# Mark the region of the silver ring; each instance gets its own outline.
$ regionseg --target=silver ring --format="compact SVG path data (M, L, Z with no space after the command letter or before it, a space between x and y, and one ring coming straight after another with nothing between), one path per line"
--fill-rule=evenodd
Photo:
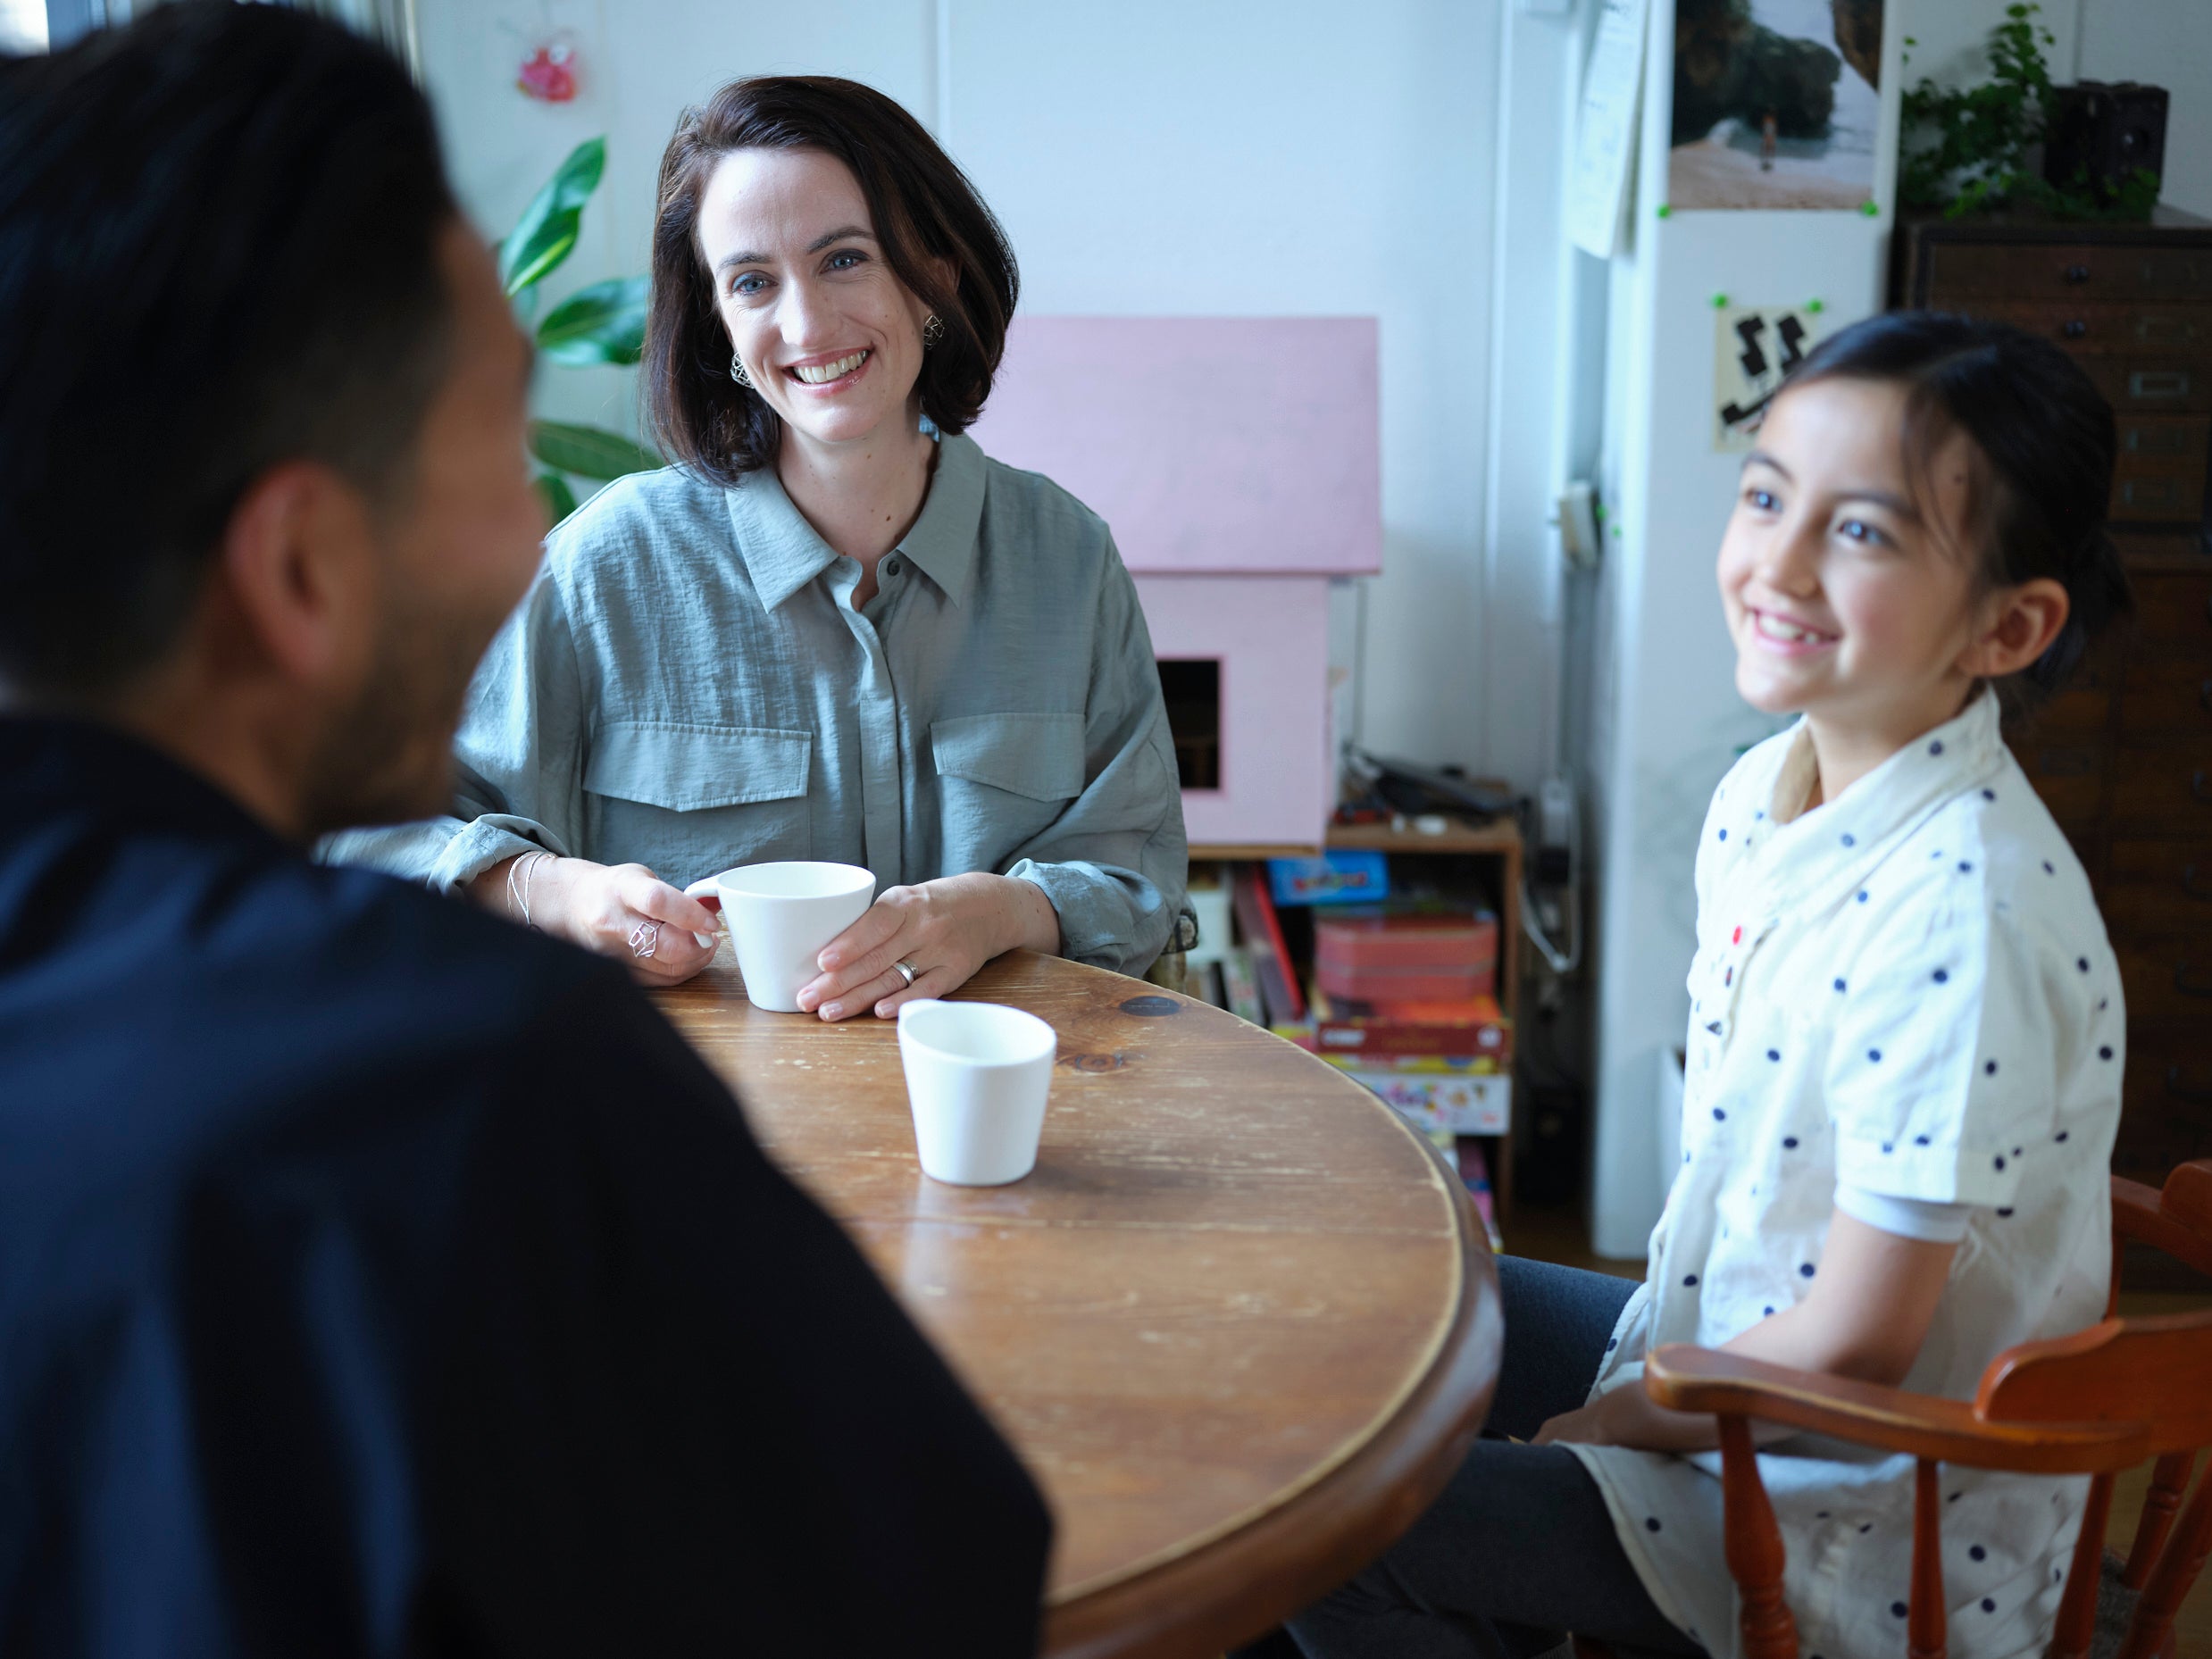
M656 953L660 922L648 921L640 922L629 938L628 942L635 955L640 958L651 958Z
M906 987L909 988L914 984L917 976L914 968L906 961L898 961L892 964L893 968L903 976Z

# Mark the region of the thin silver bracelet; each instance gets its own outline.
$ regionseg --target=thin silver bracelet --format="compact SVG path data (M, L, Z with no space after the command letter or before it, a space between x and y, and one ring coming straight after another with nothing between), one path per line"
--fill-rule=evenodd
M530 888L540 862L555 856L547 851L537 850L520 855L509 864L505 885L512 912L517 913L526 929L538 931L531 919Z

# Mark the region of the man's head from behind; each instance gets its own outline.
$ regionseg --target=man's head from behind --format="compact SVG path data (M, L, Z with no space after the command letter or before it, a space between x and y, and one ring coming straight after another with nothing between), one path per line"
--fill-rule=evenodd
M0 705L92 713L138 729L212 774L280 829L294 834L438 811L447 796L448 746L469 672L533 570L544 520L525 470L521 436L529 363L487 255L455 211L427 104L389 56L330 26L276 8L191 0L52 57L0 63Z

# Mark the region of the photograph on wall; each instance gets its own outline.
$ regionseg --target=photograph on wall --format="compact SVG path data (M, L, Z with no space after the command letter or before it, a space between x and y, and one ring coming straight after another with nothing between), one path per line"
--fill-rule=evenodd
M1713 450L1741 454L1753 448L1757 424L1783 379L1828 330L1826 312L1816 306L1762 305L1724 305L1715 308Z
M1673 210L1857 210L1874 196L1882 0L1679 0L1675 13L1668 207Z

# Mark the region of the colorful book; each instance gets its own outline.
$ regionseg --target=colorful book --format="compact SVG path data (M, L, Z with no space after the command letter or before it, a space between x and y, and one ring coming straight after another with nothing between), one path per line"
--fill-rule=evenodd
M1482 1218L1493 1253L1503 1253L1504 1245L1497 1217L1495 1198L1483 1148L1478 1140L1464 1137L1456 1138L1457 1164L1478 1215Z
M1228 949L1220 963L1230 1011L1253 1024L1263 1025L1266 1023L1264 1005L1251 952L1241 945Z
M1443 1002L1368 1003L1331 998L1316 982L1311 988L1313 1029L1311 1047L1323 1055L1343 1053L1368 1056L1430 1056L1491 1059L1502 1065L1512 1057L1511 1029L1494 996L1482 996Z
M1498 1074L1422 1074L1340 1065L1343 1071L1423 1131L1462 1135L1504 1135L1510 1130L1512 1079Z
M1314 856L1272 858L1266 867L1274 904L1281 906L1369 904L1386 897L1390 891L1389 867L1385 854L1364 849L1331 850Z
M1249 951L1270 1026L1295 1025L1305 1021L1306 1013L1297 969L1290 957L1269 891L1265 868L1249 864L1236 866L1232 899L1244 945Z

